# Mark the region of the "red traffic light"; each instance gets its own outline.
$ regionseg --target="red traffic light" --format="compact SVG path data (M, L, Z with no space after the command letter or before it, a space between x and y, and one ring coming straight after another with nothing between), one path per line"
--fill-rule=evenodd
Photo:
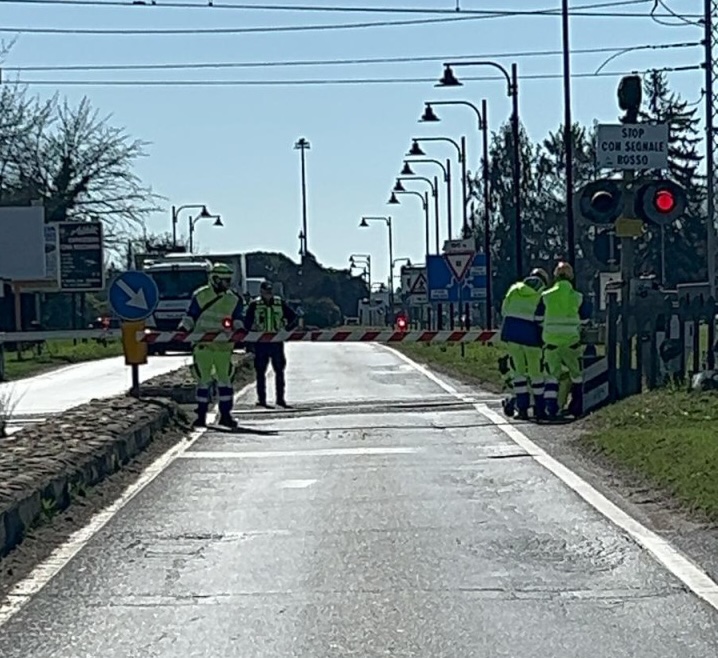
M231 318L228 317L223 319L222 324L223 328L226 329L231 329L233 324Z
M676 200L674 195L670 190L661 189L655 194L654 203L656 209L663 213L668 213L672 212L676 205Z
M687 209L688 202L686 192L683 187L670 180L660 180L647 182L639 186L636 192L636 216L644 221L660 226L667 226L681 217Z

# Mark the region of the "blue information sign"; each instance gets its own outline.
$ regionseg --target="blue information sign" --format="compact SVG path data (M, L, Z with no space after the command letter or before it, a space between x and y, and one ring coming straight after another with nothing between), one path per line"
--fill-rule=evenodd
M153 313L159 303L159 292L155 281L146 273L138 271L127 271L116 277L110 286L108 295L110 304L116 315L127 321L140 321L145 319Z
M484 254L474 253L470 264L463 268L452 261L460 261L463 255L431 255L427 257L427 272L429 295L429 303L444 303L475 302L485 300L486 296L486 260Z

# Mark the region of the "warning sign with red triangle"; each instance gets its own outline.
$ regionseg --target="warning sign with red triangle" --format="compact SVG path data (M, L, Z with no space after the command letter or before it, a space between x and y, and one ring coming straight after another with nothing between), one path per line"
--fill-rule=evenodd
M409 294L412 295L425 295L427 292L427 282L424 273L419 273L412 286L411 286Z
M453 253L445 254L444 256L454 276L458 282L463 281L469 270L474 259L475 252L463 252L459 253Z

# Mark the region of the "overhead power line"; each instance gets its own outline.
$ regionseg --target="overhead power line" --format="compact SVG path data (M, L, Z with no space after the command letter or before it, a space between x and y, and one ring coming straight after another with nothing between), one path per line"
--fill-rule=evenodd
M126 8L138 11L143 10L178 9L203 10L273 11L297 13L315 12L320 13L362 13L385 14L441 14L454 15L458 13L465 15L485 15L504 14L507 10L473 9L460 9L417 7L402 7L392 6L388 7L315 5L257 4L225 2L189 2L138 0L4 0L6 4L38 5L42 6L46 5L70 7L75 6L98 8ZM574 6L573 11L647 4L655 0L609 0L611 1ZM536 11L556 13L555 8L545 10L523 10L509 11L514 15L533 15Z
M20 84L31 86L107 86L122 87L133 86L137 87L154 86L203 86L207 87L224 86L315 86L393 84L427 84L436 82L436 78L412 78L388 77L386 78L360 78L264 80L58 80L36 80L19 78L15 81ZM655 70L666 72L683 72L701 70L702 65L686 65L688 66L655 68L639 71L611 72L581 72L572 74L572 78L616 77L632 74L646 74ZM562 74L527 74L519 77L521 81L562 79ZM503 81L504 77L492 76L462 76L462 80L471 81Z
M377 28L457 23L484 20L492 18L554 16L561 16L555 8L546 10L500 11L480 15L460 16L441 18L412 19L388 21L369 21L349 23L334 23L307 25L236 27L190 28L67 28L24 26L16 27L0 26L0 33L16 33L58 35L95 35L116 36L149 35L157 36L211 34L254 34L292 32L327 31ZM650 14L642 13L612 12L590 12L574 11L571 16L577 17L608 18L650 18ZM643 2L646 0L630 0Z
M532 57L558 56L562 54L562 50L535 50L529 51L486 53L467 55L420 56L333 59L238 62L205 62L138 64L92 64L11 66L1 67L7 72L89 71L119 71L221 69L330 66L343 65L362 65L457 61L473 59L516 59ZM702 45L700 41L694 42L680 42L664 44L649 44L615 47L581 48L572 50L572 55L597 54L621 54L625 52L690 48Z

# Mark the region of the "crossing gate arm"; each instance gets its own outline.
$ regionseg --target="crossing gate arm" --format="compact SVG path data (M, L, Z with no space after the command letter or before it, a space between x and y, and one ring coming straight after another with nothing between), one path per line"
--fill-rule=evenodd
M388 344L411 343L437 344L442 343L494 343L497 332L480 330L468 331L419 331L413 332L352 330L302 331L283 331L274 333L237 331L233 332L199 332L195 333L177 332L159 332L148 330L137 334L137 341L153 344L175 342L196 343L200 342L237 343L326 342L332 343L343 342L371 342Z

